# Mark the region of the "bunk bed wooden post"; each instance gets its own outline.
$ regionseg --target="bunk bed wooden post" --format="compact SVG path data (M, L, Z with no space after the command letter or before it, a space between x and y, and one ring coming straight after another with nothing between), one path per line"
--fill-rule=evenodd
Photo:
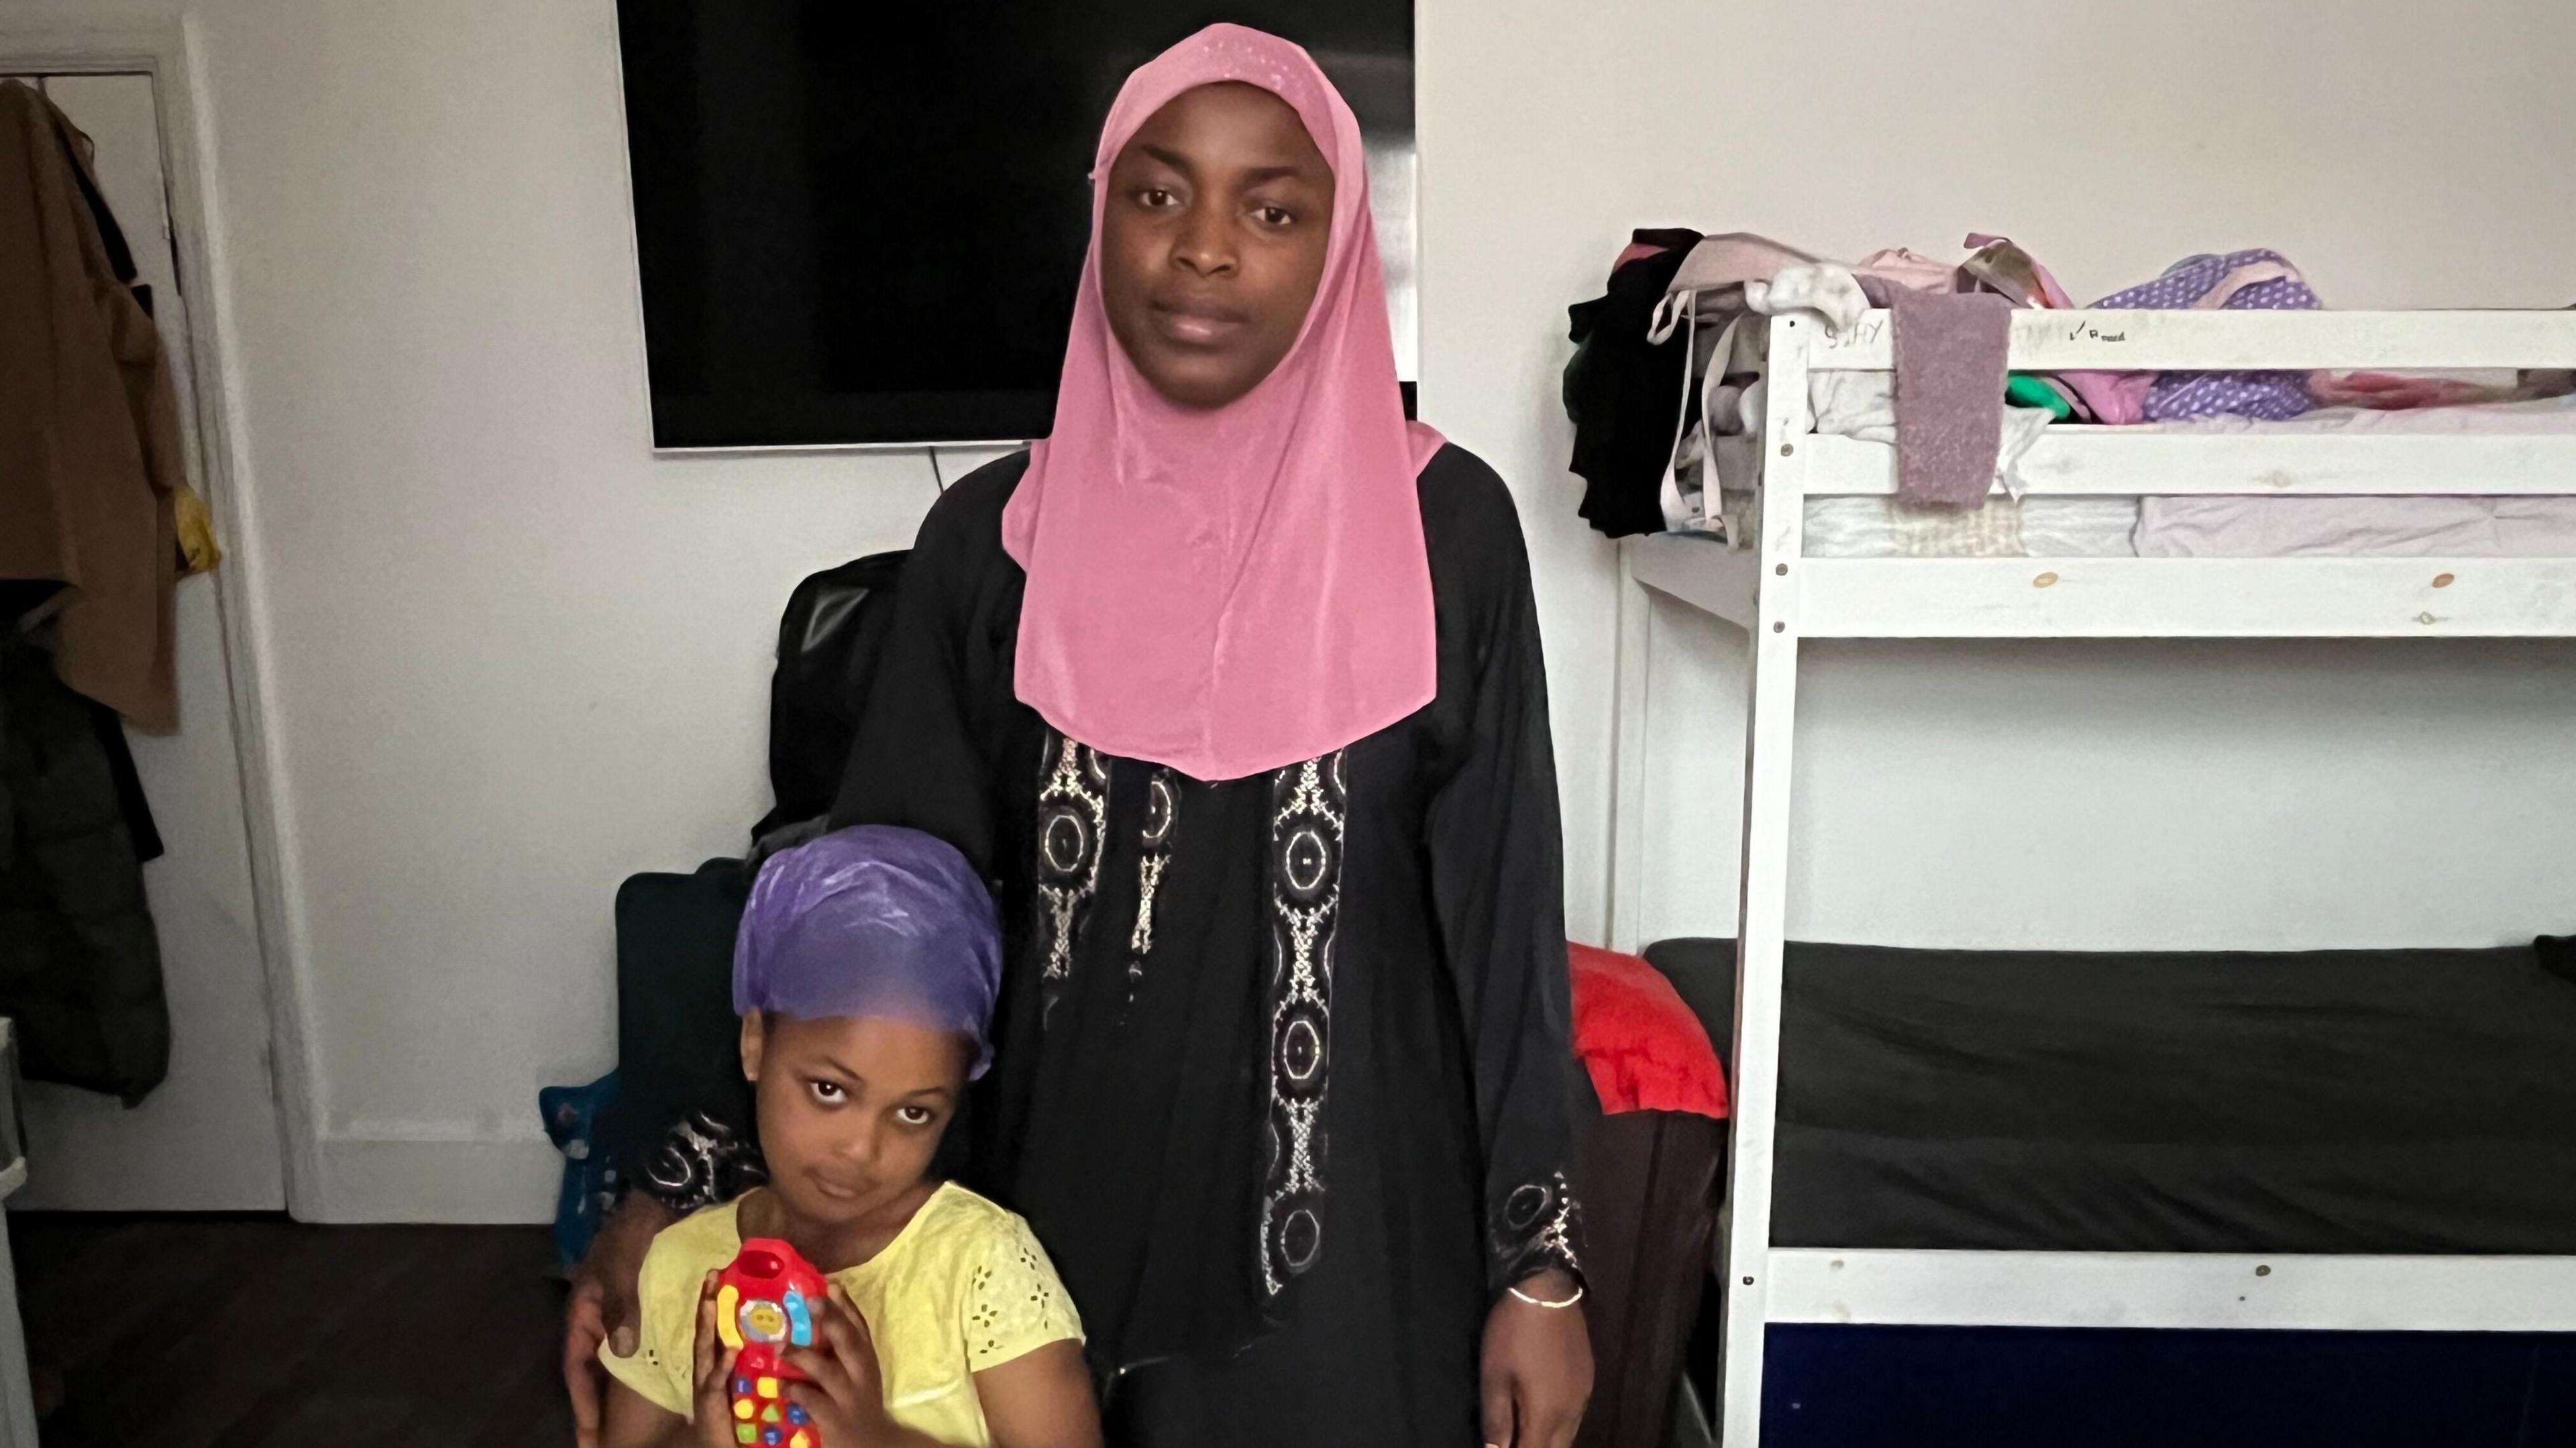
M1789 852L1792 748L1800 630L1796 606L1802 572L1804 414L1808 389L1807 344L1814 324L1790 316L1770 322L1759 555L1750 662L1735 1030L1731 1053L1732 1071L1729 1218L1726 1226L1721 1443L1724 1448L1756 1448L1761 1434L1763 1360L1770 1288L1770 1236Z
M1644 814L1652 602L1627 549L1621 549L1617 625L1612 811L1610 821L1607 938L1611 949L1635 954L1645 941L1643 916L1645 839Z

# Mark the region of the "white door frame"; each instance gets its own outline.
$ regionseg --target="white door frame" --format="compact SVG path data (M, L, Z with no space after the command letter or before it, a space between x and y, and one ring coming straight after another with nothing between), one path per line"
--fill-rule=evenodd
M228 557L212 577L222 624L252 876L256 933L265 979L271 1077L290 1214L311 1221L323 1213L316 1072L310 1048L310 992L299 967L301 952L287 902L278 781L282 773L267 721L273 682L263 664L264 620L257 615L259 565L234 376L236 347L222 277L223 238L208 184L213 170L202 83L202 45L193 23L183 19L50 19L0 16L0 75L147 74L153 80L179 283L187 306L200 482Z

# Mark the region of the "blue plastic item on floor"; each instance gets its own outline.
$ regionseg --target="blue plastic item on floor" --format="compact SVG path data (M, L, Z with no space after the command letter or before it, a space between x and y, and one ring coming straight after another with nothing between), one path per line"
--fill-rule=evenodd
M600 1146L600 1126L616 1095L618 1078L614 1071L586 1085L542 1088L537 1101L549 1138L566 1159L554 1225L555 1245L566 1269L579 1262L600 1223L614 1206L617 1184L616 1164Z

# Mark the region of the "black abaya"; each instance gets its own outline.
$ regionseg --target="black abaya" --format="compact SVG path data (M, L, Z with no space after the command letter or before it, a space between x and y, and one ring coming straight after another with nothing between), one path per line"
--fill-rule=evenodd
M1319 761L1251 779L1209 784L1066 741L1016 699L1011 672L1024 576L1000 545L1000 516L1027 460L1000 461L950 488L924 525L834 822L909 824L956 842L994 883L1010 937L995 1071L970 1109L975 1184L1028 1215L1082 1310L1116 1442L1138 1444L1474 1444L1480 1325L1501 1289L1549 1266L1577 1270L1571 1058L1557 795L1527 558L1508 491L1480 461L1452 446L1427 465L1418 484L1438 618L1439 691L1421 712Z

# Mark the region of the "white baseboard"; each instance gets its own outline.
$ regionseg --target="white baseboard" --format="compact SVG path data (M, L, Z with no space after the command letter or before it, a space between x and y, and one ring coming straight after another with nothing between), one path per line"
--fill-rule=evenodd
M546 1139L411 1139L388 1137L338 1136L319 1141L319 1202L315 1211L298 1210L297 1216L316 1223L536 1224L552 1222L562 1177L563 1159Z

